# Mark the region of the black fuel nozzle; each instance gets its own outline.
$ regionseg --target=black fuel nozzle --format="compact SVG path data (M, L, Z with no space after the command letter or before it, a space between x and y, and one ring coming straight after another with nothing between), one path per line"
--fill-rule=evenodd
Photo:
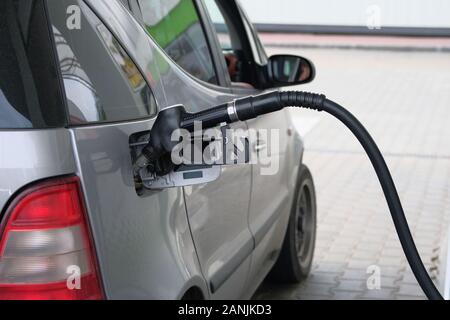
M135 175L141 168L148 168L149 171L159 175L164 175L170 172L173 168L171 165L171 161L165 161L168 154L169 155L178 142L171 140L172 133L179 128L182 120L186 112L183 106L175 106L161 111L158 116L150 132L149 143L143 148L142 153L136 160L134 164L134 169Z
M177 143L171 140L171 136L174 131L178 129L185 129L192 133L195 129L195 123L201 123L202 129L212 128L222 123L230 124L240 121L244 121L256 118L262 115L274 112L279 111L288 106L301 105L308 108L319 110L326 99L325 96L304 92L288 92L274 91L255 96L250 96L234 100L197 113L187 113L182 106L171 107L160 112L150 134L150 140L147 146L143 149L142 154L136 161L134 165L135 172L145 167L149 168L149 171L161 175L168 174L167 170L172 168L166 164L163 165L157 161L165 158L164 156L171 152Z

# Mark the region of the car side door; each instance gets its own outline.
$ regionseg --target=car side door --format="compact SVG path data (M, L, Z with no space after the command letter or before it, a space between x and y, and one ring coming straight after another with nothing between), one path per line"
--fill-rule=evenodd
M300 163L299 157L289 157L289 151L294 142L293 131L289 126L289 114L286 109L278 112L247 121L251 137L252 165L252 188L249 218L250 229L255 240L255 248L252 259L252 264L249 281L249 289L251 293L265 276L277 257L282 244L287 224L295 181L295 170ZM256 95L264 92L268 85L264 75L264 69L268 62L268 58L256 32L238 1L232 0L203 0L208 10L224 55L233 54L240 60L241 70L229 70L233 92L239 96ZM241 74L233 80L236 72ZM295 158L298 163L292 163Z
M251 253L254 247L254 241L248 225L248 216L252 169L250 165L241 165L223 166L221 176L218 180L207 184L183 187L190 228L203 274L209 286L212 299L242 298L250 266ZM130 0L129 5L133 14L154 40L166 53L190 78L192 90L189 95L184 95L170 84L170 79L165 83L167 100L172 104L183 104L189 112L197 112L212 105L203 105L199 102L193 105L197 94L196 87L201 86L212 102L217 104L229 101L235 96L229 88L224 76L223 65L217 64L217 50L210 41L210 34L203 20L204 9L200 1L188 0ZM247 130L246 122L231 126L235 129Z

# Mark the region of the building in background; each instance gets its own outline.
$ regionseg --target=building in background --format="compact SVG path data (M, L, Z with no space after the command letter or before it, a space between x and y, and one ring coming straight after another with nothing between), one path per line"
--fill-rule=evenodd
M252 20L258 27L262 31L324 33L413 35L422 36L450 36L450 0L444 0L317 0L240 0Z

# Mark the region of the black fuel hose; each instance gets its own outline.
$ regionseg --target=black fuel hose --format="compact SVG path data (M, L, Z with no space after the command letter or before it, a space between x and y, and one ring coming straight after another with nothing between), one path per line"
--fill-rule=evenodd
M410 231L398 193L387 165L378 147L368 132L360 122L348 111L337 103L326 99L320 109L332 115L339 120L349 128L359 141L365 150L375 170L383 190L388 205L390 210L395 227L403 249L409 264L417 280L425 294L431 300L443 300L443 298L430 277L421 259Z
M251 97L241 100L236 100L234 107L240 120L253 118L258 115L272 112L287 107L298 107L326 112L333 116L343 123L355 136L360 142L367 154L376 172L390 210L395 227L403 249L409 264L418 282L428 299L433 300L443 300L443 298L430 277L421 259L411 234L397 190L387 165L377 145L371 136L359 120L343 107L321 95L303 92L274 92L263 96L255 97Z
M158 157L170 151L169 137L167 133L179 128L194 131L196 122L201 122L203 129L211 128L225 122L230 123L249 120L262 115L278 111L286 107L297 107L326 112L333 116L346 125L359 141L365 150L374 168L382 187L398 235L404 252L411 268L419 284L426 295L431 300L444 300L430 277L421 259L410 231L398 193L387 165L376 143L359 120L343 107L321 95L306 92L296 91L283 92L276 91L256 96L251 96L243 98L194 114L185 113L184 110L167 110L160 118L151 133L152 139L148 146L144 148L141 162L145 164Z

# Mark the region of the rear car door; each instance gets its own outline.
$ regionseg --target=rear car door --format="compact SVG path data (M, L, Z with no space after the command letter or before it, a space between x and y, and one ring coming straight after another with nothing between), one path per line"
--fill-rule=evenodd
M202 270L211 292L212 298L241 298L244 291L250 265L250 259L254 244L248 224L248 213L251 183L251 165L223 166L221 176L217 181L203 185L184 187L184 193L191 231ZM189 93L185 96L182 89L171 84L170 80L165 83L169 104L184 104L189 112L197 112L203 108L231 100L234 96L225 81L223 64L217 64L216 54L220 54L211 42L207 27L201 19L203 7L199 1L187 0L140 0L128 2L131 10L150 35L183 71L185 77L190 78L189 87L184 89ZM235 129L247 130L246 123L231 125ZM210 100L209 105L202 102L205 98ZM198 94L203 97L196 98Z

